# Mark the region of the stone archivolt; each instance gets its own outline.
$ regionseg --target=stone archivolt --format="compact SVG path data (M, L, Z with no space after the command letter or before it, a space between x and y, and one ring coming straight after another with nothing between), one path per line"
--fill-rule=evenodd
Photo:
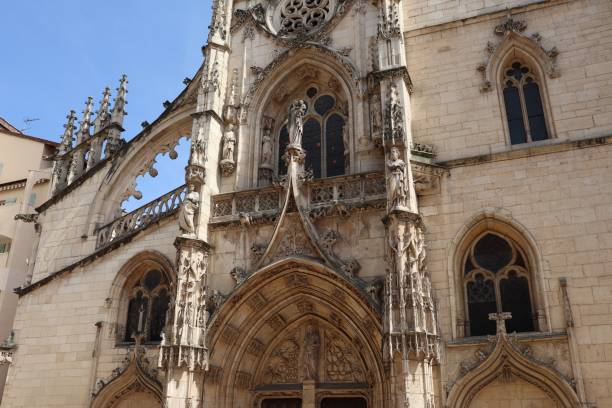
M382 340L380 329L380 316L364 294L327 267L305 259L285 259L259 270L233 292L217 313L212 318L209 328L210 364L216 367L224 367L223 378L204 392L226 392L228 397L223 407L230 407L247 392L251 395L271 389L284 389L286 385L297 384L311 377L320 383L337 384L341 388L351 384L352 389L373 391L374 406L381 406L384 385L379 344ZM234 372L250 373L251 387L243 391L232 386L235 380ZM229 325L241 331L240 337L231 345L223 341L223 333ZM253 350L266 350L256 355ZM274 326L269 325L272 318L275 322ZM256 302L250 301L254 297L258 298ZM254 302L258 307L250 307Z
M123 399L128 398L131 394L142 393L149 395L161 405L163 405L163 389L161 384L157 378L157 370L146 356L146 350L137 342L136 346L129 351L121 367L116 368L108 379L98 381L96 389L92 395L91 408L101 408L116 407L121 403Z
M508 335L498 322L498 335L489 338L489 344L475 353L475 361L464 363L457 379L448 386L448 406L455 408L467 408L478 393L498 378L503 382L508 383L515 377L534 385L541 390L560 407L576 407L581 406L575 391L574 384L553 368L547 366L532 356L529 348L521 345L513 335Z

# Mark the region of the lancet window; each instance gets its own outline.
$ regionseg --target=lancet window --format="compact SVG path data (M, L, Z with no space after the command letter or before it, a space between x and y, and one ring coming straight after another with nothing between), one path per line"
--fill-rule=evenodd
M515 60L503 70L503 96L510 142L512 145L544 140L550 137L544 110L541 81L531 68L519 60Z
M162 332L165 325L166 317L170 299L169 294L169 286L164 274L156 269L145 271L133 285L127 294L129 299L128 303L124 337L124 341L129 342L133 342L135 333L141 332L143 336L143 341L150 342L156 342L160 341Z
M531 287L531 275L524 253L514 242L498 234L490 232L480 236L470 247L463 263L463 275L466 309L466 328L467 334L472 336L487 335L494 335L496 331L496 323L488 318L490 313L510 312L512 316L511 320L506 320L506 328L508 332L526 332L535 330L535 325Z
M329 177L345 174L345 168L348 163L348 130L346 124L346 116L337 97L329 93L321 92L315 86L308 88L303 98L307 106L307 111L304 117L304 121L302 141L302 146L306 151L305 168L312 171L314 178ZM280 130L278 138L278 175L284 175L287 171L287 167L283 158L289 139L287 126L285 123Z

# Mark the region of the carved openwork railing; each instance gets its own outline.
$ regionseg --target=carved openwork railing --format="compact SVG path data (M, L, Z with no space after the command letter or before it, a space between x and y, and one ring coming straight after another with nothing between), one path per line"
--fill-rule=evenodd
M187 189L185 184L171 191L135 210L97 229L97 239L96 248L100 248L121 238L136 232L145 228L152 223L178 210L180 207L185 197Z
M384 173L372 173L337 177L307 181L304 186L304 194L306 194L309 214L313 217L336 214L342 214L355 208L376 207L383 206L386 195L386 186ZM264 222L273 220L282 207L283 191L281 187L276 186L265 188L218 195L212 198L212 223L223 223L237 221L256 222L260 220Z

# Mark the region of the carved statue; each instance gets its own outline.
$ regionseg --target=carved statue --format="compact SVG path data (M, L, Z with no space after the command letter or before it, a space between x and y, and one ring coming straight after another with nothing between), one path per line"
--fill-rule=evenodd
M304 377L305 380L318 380L318 371L319 357L321 342L319 331L316 326L309 326L306 331L304 342L304 361L303 359Z
M388 182L389 188L389 199L392 208L400 206L405 206L408 193L408 189L405 171L405 167L406 165L404 161L400 159L400 150L396 147L392 147L390 153L390 158L387 162L387 166L389 170Z
M267 128L263 130L262 141L262 145L260 165L265 166L272 166L272 161L273 150L272 139L270 133L271 129Z
M233 161L235 145L236 143L236 139L234 133L233 125L229 124L225 133L224 132L223 141L222 156L222 160Z
M372 132L374 137L380 137L382 130L382 119L381 106L380 95L376 94L376 95L372 97L371 106L371 116Z
M344 152L344 156L349 156L350 152L349 137L348 124L345 123L342 129L342 136Z
M290 144L297 147L301 147L302 142L303 128L303 117L306 112L307 108L305 102L302 100L295 100L291 105L289 109L288 131L289 135L289 140Z
M195 165L204 166L204 143L202 139L194 140L191 146L191 156L190 163Z
M179 217L179 225L180 229L184 234L189 235L195 235L195 226L194 222L195 214L199 207L199 193L195 189L195 184L189 184L188 189L189 190L182 204L182 205Z

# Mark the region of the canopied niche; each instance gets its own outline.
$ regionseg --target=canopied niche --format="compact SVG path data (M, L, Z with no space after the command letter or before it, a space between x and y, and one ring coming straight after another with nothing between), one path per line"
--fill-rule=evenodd
M293 258L276 262L253 274L232 294L212 317L210 333L210 369L207 375L205 395L208 403L215 407L260 406L264 400L283 398L298 398L304 401L318 401L331 397L363 398L369 407L385 407L384 397L386 386L383 380L382 357L380 351L381 334L379 313L360 290L331 270L313 261Z

